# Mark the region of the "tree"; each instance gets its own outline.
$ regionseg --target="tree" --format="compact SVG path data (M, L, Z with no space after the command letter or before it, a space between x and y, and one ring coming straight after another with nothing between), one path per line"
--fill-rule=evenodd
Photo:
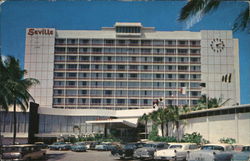
M149 114L150 118L153 122L154 124L162 126L161 127L162 136L164 136L164 126L168 121L168 116L167 112L168 112L166 108L160 108L156 111L154 111Z
M204 15L211 11L212 11L218 8L219 5L223 4L222 2L228 0L189 0L185 6L181 9L180 15L178 20L180 21L184 21L196 15ZM249 4L248 5L244 10L241 11L241 12L237 17L234 22L233 28L232 26L233 31L241 30L250 29L250 15ZM250 3L250 0L240 0L241 1L243 2ZM235 0L235 1L239 1L239 0Z
M28 90L34 85L38 84L40 82L36 79L32 78L24 78L24 76L27 72L26 70L22 70L19 63L19 60L18 60L11 56L9 56L5 58L4 57L0 55L0 109L5 109L3 110L9 111L9 107L13 107L13 118L14 122L13 133L13 144L15 144L16 136L16 111L17 107L20 107L22 111L26 111L29 105L30 100L34 101L33 97L30 94Z
M179 134L178 130L179 132L179 127L180 113L180 107L176 106L173 106L171 105L167 107L169 110L169 120L174 123L172 124L176 127L177 135L177 139L179 138Z
M145 140L147 137L147 125L150 117L148 117L150 116L144 113L139 119L140 123L141 121L144 122L145 128Z

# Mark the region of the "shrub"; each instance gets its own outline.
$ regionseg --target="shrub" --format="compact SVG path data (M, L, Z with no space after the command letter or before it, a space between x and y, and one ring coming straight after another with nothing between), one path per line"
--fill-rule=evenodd
M153 141L166 142L177 142L177 141L176 137L168 136L164 137L158 136L158 130L156 125L153 125L152 130L149 134L149 135L148 139Z
M191 134L187 134L189 133L184 134L183 138L182 138L181 142L187 142L199 144L204 144L209 143L209 141L204 139L200 133L194 132Z
M222 143L232 144L236 143L236 140L232 138L223 138L225 137L222 138L219 140L221 144Z

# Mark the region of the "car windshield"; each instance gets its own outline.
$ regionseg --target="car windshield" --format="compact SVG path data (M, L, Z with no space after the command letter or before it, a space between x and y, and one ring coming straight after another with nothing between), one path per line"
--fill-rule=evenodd
M242 151L249 151L250 153L250 146L247 146L243 147Z
M156 145L154 144L145 144L144 147L156 147Z
M217 150L224 151L224 147L220 146L217 146L211 145L209 146L202 146L201 149L204 150Z
M182 147L182 145L171 145L170 144L169 149L181 149Z
M127 149L133 148L137 146L134 144L126 144L124 148Z

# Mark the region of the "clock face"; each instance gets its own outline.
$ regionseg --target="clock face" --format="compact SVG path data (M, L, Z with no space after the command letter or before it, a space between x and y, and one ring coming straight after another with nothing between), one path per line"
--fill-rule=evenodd
M223 40L216 38L217 39L213 39L210 44L211 49L215 52L219 53L220 52L224 49L225 45Z

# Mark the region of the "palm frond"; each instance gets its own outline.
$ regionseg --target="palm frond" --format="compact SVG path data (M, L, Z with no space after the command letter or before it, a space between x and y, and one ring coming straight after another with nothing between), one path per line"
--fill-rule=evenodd
M249 4L246 9L243 10L235 20L234 23L233 29L232 29L234 32L238 30L243 30L247 28L250 28L249 26L250 24L250 13Z
M195 14L203 9L205 4L205 0L190 0L181 10L180 15L178 19L179 21L183 21L186 20L192 16L196 15Z

